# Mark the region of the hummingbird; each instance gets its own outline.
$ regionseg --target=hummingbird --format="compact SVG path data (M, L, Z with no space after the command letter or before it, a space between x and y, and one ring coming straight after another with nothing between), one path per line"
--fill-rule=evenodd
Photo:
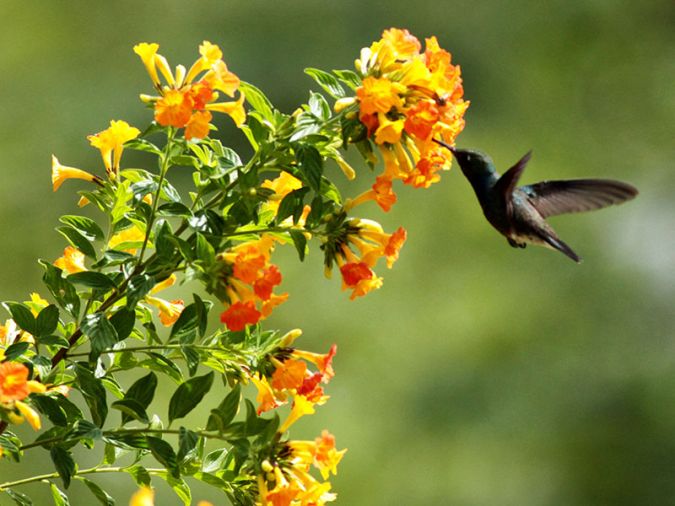
M500 177L491 158L486 154L476 150L456 148L440 140L432 140L451 151L465 176L472 186L488 222L504 236L512 247L525 248L527 244L539 245L560 251L578 264L582 259L556 233L546 221L547 217L568 213L583 212L623 203L636 197L639 191L629 183L608 179L581 179L545 181L520 187L516 186L533 152L528 152Z

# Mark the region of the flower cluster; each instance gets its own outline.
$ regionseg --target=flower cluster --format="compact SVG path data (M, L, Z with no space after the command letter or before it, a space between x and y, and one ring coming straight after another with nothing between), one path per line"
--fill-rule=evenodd
M336 105L338 111L356 102L359 108L358 119L366 129L368 138L374 139L386 167L370 190L355 199L359 202L373 200L386 212L397 201L391 183L396 179L417 188L426 188L440 180L439 171L449 169L452 159L451 154L433 142L434 137L452 145L464 126L464 114L470 102L464 101L460 67L452 64L450 53L440 48L435 37L427 38L424 53L418 39L405 30L392 28L384 31L381 39L361 51L355 67L363 80L354 97L340 99Z
M116 178L119 172L121 158L124 148L124 143L134 139L140 134L141 131L122 120L111 120L109 128L87 137L91 146L99 149L102 157L107 175L111 179ZM97 176L78 168L62 165L56 156L52 155L52 182L54 191L58 190L65 180L72 179L81 179L103 186L103 180ZM85 205L87 200L83 200L80 205Z
M400 250L405 242L408 233L401 226L393 233L389 234L384 232L380 224L372 220L352 218L342 221L337 219L337 225L322 246L324 250L326 259L326 272L329 276L334 262L338 265L342 278L342 288L353 290L350 296L352 300L382 286L382 278L378 277L373 270L379 259L384 258L389 269L398 259Z
M188 71L180 64L172 71L165 57L158 54L159 45L155 43L140 43L134 47L134 52L139 55L150 76L159 96L141 95L142 100L153 104L156 122L161 125L184 129L184 135L186 139L207 137L211 128L212 112L221 112L229 115L239 127L247 117L243 106L244 96L240 91L238 100L227 102L215 102L219 97L219 91L233 98L240 85L240 80L234 73L230 72L222 58L222 50L216 45L204 40L199 49L200 56ZM162 84L159 74L163 76L167 84Z
M327 431L323 431L322 435L314 441L292 441L280 442L272 453L261 464L262 474L257 477L261 504L268 506L297 505L321 505L334 500L336 495L330 492L330 483L319 481L309 473L312 466L319 470L323 479L327 479L331 473L336 474L336 468L346 450L336 451L334 437ZM277 356L271 359L274 370L269 376L257 374L249 376L257 389L258 414L265 412L292 401L291 411L278 431L281 435L302 416L314 413L314 406L324 404L328 398L321 385L328 383L335 375L332 364L337 348L334 344L327 353L321 354L290 348L282 348ZM283 338L284 344L289 344L302 333L296 329ZM316 368L315 372L310 370L308 364L313 364Z
M282 276L277 266L269 262L275 241L272 236L264 234L258 239L245 242L235 246L218 255L220 263L220 276L219 283L224 286L227 308L221 315L221 320L231 331L240 331L245 329L247 325L253 325L270 315L274 307L286 301L288 293L278 294L273 293L274 287L280 284L282 280Z

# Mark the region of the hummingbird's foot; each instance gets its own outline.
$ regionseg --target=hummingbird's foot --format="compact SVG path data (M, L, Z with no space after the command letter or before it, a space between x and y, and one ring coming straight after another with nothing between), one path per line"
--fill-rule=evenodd
M511 238L507 238L507 240L510 246L514 248L525 248L527 244L523 242L524 243L520 243Z

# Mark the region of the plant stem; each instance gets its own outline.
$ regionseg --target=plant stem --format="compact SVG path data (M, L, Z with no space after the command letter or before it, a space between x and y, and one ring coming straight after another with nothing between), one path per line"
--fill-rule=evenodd
M9 482L7 482L0 484L0 491L17 486L30 483L57 478L59 477L59 473L55 472L54 473L44 474ZM92 468L80 470L74 473L73 476L77 476L100 473L107 473L124 471L126 467L95 467ZM155 473L165 472L165 469L155 468L145 468L150 474Z

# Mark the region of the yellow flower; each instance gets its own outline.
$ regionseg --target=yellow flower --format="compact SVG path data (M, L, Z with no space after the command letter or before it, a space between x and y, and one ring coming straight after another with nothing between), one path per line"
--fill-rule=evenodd
M52 175L53 191L56 191L66 179L80 179L102 185L102 181L98 177L83 170L76 168L62 165L56 157L57 156L52 155Z
M125 229L115 234L108 242L108 247L112 249L122 249L133 254L135 251L135 247L137 243L142 243L145 238L145 233L137 226L135 225ZM122 246L125 248L118 248L118 246Z
M155 58L160 45L153 43L152 44L146 43L141 43L136 45L135 45L133 49L135 53L139 55L149 74L154 85L158 87L161 85L158 77Z
M41 426L41 421L38 413L31 407L27 404L21 401L15 401L14 405L28 422L35 431L40 430Z
M404 121L403 119L392 121L387 118L386 115L380 113L378 116L379 118L379 126L375 133L375 143L380 144L386 143L393 144L398 143L400 140L404 125Z
M129 503L129 506L154 506L154 491L151 487L143 486L138 491L133 494Z
M295 423L298 419L307 414L315 414L314 403L301 395L293 395L293 405L290 413L288 417L278 430L279 433L283 433L287 431L290 426Z
M179 318L185 306L183 300L178 299L170 301L152 296L146 296L145 301L150 304L159 309L159 317L162 324L167 327L173 325Z
M68 274L73 274L79 272L86 271L87 269L84 263L85 258L84 254L77 249L71 246L69 246L64 249L64 255L56 260L55 260L53 264L64 271Z
M140 134L140 130L131 126L126 122L122 120L111 120L109 128L96 134L90 135L87 138L92 146L99 149L107 172L112 175L116 175L119 170L120 161L123 150L123 144L128 141L136 138Z
M245 95L241 92L238 100L233 102L223 102L207 104L206 109L210 111L220 112L229 115L238 127L244 123L246 118L246 113L243 104L245 100Z
M49 305L48 301L42 298L38 293L34 292L30 294L31 300L25 302L30 308L34 316L37 316L41 310Z
M394 82L385 77L379 78L370 76L363 79L362 86L357 89L357 96L360 102L360 109L361 115L365 115L375 113L387 113L394 107L400 107L404 104L400 94L405 92L406 88L402 84Z
M302 187L302 182L288 172L283 171L274 180L266 179L261 185L261 187L273 190L274 194L270 196L264 206L265 209L271 210L276 214L281 201L287 195L292 191L296 190Z

